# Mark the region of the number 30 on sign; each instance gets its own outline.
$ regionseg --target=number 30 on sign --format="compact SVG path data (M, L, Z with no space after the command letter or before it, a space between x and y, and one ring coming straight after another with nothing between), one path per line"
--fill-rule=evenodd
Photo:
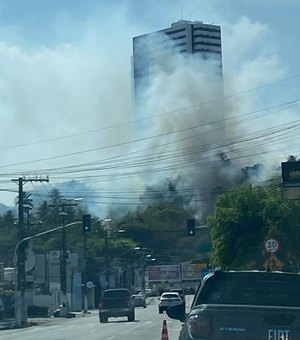
M269 239L265 241L265 249L270 253L276 253L279 247L278 241L274 239Z

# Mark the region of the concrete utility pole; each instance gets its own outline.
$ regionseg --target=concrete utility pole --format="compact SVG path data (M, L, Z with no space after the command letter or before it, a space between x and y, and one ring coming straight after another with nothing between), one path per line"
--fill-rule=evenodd
M64 296L66 295L67 291L67 260L66 239L66 232L65 228L62 228L61 250L60 265L60 274L61 290ZM65 212L66 207L70 207L77 206L77 203L72 203L62 202L56 205L50 205L50 207L61 208L61 210L59 214L61 217L61 226L65 225L65 220L67 215L66 210Z
M109 265L109 261L108 242L108 238L111 231L110 224L111 220L112 222L111 218L105 218L104 221L106 225L104 226L105 234L105 289L108 289L109 287L110 270Z
M25 298L26 284L26 276L25 267L26 255L25 251L26 249L26 245L23 241L18 248L16 255L17 277L15 277L15 284L16 296L15 307L16 327L27 327L27 311ZM27 182L49 182L48 178L44 179L40 178L28 179L23 178L22 176L17 179L11 179L18 184L19 192L18 222L18 231L17 233L19 241L26 237L26 233L24 223L24 199L23 184Z
M106 230L105 243L105 289L108 289L109 287L109 273L110 275L109 269L109 265L108 248L108 230Z

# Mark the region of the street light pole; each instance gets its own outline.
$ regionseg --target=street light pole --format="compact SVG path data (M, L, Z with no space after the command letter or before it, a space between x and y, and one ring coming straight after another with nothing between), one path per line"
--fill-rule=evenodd
M15 284L15 327L23 327L27 326L27 315L25 305L25 300L19 290L18 284ZM16 245L14 251L13 260L15 271L15 281L19 275L18 271L19 269L18 267L19 259L18 257L19 251L23 245L24 246L25 242L29 240L61 229L74 225L83 223L81 221L77 221L48 230L31 236L26 237L20 240Z

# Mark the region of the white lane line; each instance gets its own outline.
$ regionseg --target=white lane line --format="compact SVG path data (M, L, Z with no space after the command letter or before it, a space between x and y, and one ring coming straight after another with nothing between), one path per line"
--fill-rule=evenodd
M93 329L88 331L90 332L88 333L94 333L99 331L97 329Z
M119 334L123 334L121 335L126 334L135 329L142 327L144 325L137 325L137 326L129 328L129 329L124 331Z

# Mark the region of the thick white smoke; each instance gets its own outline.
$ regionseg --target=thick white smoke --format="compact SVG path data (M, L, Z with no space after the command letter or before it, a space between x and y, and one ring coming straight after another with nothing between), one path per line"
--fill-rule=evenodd
M134 6L128 7L117 4L104 11L98 7L88 21L79 21L64 13L56 17L52 30L53 41L28 45L22 39L22 31L18 31L18 38L12 39L13 30L0 40L0 93L1 131L0 135L1 179L4 187L15 189L10 179L18 175L48 173L51 185L74 179L86 183L95 193L95 200L98 213L102 216L111 203L126 210L124 201L138 203L137 197L143 192L145 184L152 185L166 178L178 181L179 176L182 187L207 185L207 196L211 189L211 179L218 185L218 178L234 178L237 172L215 165L225 163L217 154L221 151L228 152L229 158L238 160L240 169L242 156L246 155L244 164L251 165L261 161L255 152L252 158L248 157L249 150L241 149L241 144L226 146L228 138L238 140L239 136L262 127L270 127L270 115L259 121L246 119L241 114L256 110L260 107L272 105L291 98L274 95L283 93L282 88L275 91L250 92L242 96L228 96L284 77L284 68L271 37L271 28L245 17L229 23L219 15L216 23L222 25L224 89L226 101L220 100L219 76L214 61L206 62L190 56L173 55L167 64L164 55L157 55L157 63L150 82L143 92L144 100L143 110L138 122L133 122L131 71L132 37L167 27L176 17L172 11L167 11L150 25L131 18L128 13ZM272 115L272 123L293 120L295 107ZM194 4L187 5L185 13L198 16L192 20L206 20L206 14ZM282 143L276 151L278 156L294 153ZM219 119L223 113L234 120L225 121L225 138L223 130L224 121L218 124L209 124ZM275 156L273 147L260 140L260 148ZM131 190L135 198L130 201L129 194ZM66 166L75 166L67 171ZM2 27L2 32L10 30Z

